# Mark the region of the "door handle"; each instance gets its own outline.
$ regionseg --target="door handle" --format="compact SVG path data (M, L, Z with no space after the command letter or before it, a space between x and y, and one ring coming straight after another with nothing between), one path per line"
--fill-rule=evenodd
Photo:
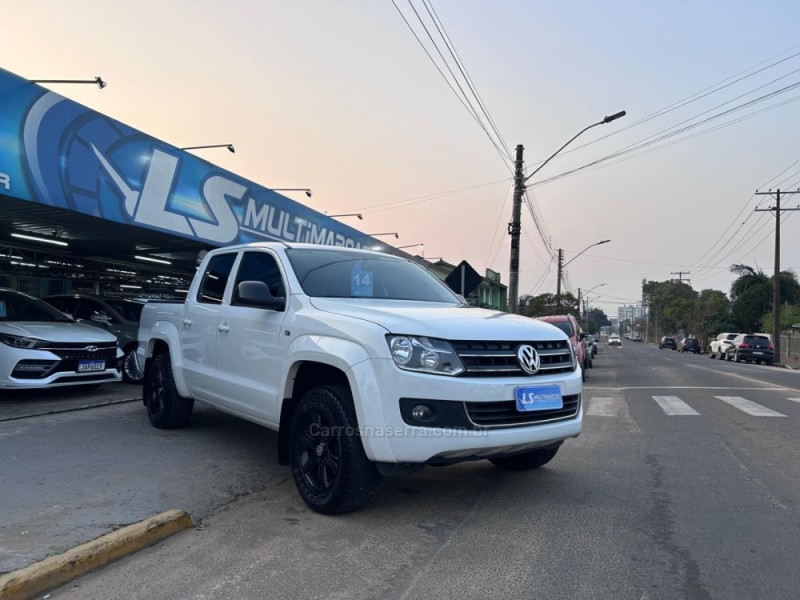
M192 323L192 319L188 318L184 318L183 317L182 322L184 325L184 326L189 327Z
M221 332L225 333L230 331L230 326L226 325L218 325L218 330Z

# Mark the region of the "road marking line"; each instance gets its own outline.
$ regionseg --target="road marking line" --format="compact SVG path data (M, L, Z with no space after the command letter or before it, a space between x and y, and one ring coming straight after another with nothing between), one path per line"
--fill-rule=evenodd
M786 398L791 401L800 403L800 398Z
M722 396L715 396L715 398L719 399L744 412L753 416L774 417L785 417L787 416L740 397Z
M665 413L670 416L687 415L699 415L699 413L686 403L676 396L651 396L659 405Z
M620 398L602 397L591 397L588 409L587 414L591 416L616 417L625 416L629 417L627 409L627 405L624 400Z

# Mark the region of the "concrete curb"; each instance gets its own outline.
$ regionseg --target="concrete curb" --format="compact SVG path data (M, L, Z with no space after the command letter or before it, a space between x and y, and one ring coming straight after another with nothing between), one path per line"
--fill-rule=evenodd
M184 510L173 509L137 523L127 526L69 550L62 554L50 557L21 569L0 576L0 597L4 600L29 600L38 594L62 585L84 574L160 541L191 526L193 521Z

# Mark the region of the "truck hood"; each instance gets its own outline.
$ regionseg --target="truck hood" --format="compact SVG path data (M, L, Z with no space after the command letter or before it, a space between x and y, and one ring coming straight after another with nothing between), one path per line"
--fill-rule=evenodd
M64 322L42 322L0 322L0 334L27 337L54 342L75 343L104 343L116 341L116 337L110 333L96 327L80 323Z
M386 329L388 333L424 336L452 340L567 340L566 335L555 326L529 318L498 311L463 305L454 305L426 302L413 302L393 300L310 298L310 303L318 310L372 322Z

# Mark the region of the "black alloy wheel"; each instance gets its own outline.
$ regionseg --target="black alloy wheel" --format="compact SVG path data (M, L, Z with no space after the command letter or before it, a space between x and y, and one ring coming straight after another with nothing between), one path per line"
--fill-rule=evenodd
M122 365L122 370L123 380L128 383L141 384L144 378L144 373L139 367L136 358L136 347L126 352L123 358Z
M356 510L368 504L373 497L381 478L376 466L367 458L361 439L351 392L346 386L329 385L312 389L301 398L292 416L290 435L290 456L293 479L304 502L312 509L323 514L340 514Z

